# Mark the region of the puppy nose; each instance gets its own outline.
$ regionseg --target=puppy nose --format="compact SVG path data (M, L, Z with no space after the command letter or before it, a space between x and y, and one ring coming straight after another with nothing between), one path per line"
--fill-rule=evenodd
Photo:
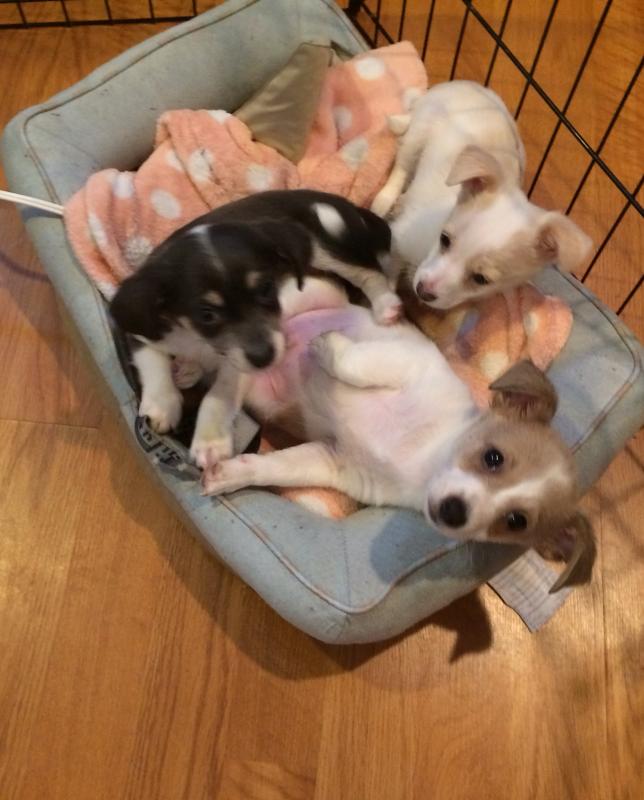
M460 527L465 524L468 514L468 510L464 501L460 498L456 496L449 496L441 502L438 512L440 520L449 526L455 528Z
M438 297L433 293L426 289L421 281L419 281L416 286L416 293L421 300L428 303L435 301Z
M250 364L254 367L259 369L266 367L271 364L275 357L275 349L272 343L268 341L261 341L261 340L248 345L244 348L245 355Z

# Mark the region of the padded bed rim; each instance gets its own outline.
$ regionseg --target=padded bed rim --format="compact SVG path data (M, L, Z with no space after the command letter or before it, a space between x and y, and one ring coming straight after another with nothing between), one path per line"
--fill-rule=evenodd
M151 37L138 45L144 51L135 58L126 58L132 51L128 50L95 69L82 79L83 83L94 84L79 91L76 84L56 94L43 103L24 110L11 120L8 126L19 128L27 145L51 200L57 203L65 203L56 191L44 165L35 155L35 151L28 135L28 125L41 114L50 112L72 100L97 90L100 86L163 47L198 30L206 28L241 12L264 0L237 0L237 7L231 8L235 0L228 0L223 4L190 20ZM367 43L348 22L343 12L335 3L328 0L317 0L337 16L348 34L352 37L360 49L368 49Z

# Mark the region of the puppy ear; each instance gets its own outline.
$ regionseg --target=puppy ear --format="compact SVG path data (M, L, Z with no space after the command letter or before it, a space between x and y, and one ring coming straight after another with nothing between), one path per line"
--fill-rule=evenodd
M368 209L360 207L356 207L357 212L363 221L366 228L368 239L368 243L372 251L378 256L391 252L392 236L390 225L381 217Z
M503 175L500 165L494 156L477 146L471 145L463 149L454 162L446 180L446 186L462 185L465 197L474 196L486 190L494 190L500 185L503 179Z
M586 516L578 510L559 530L539 544L534 547L543 557L566 562L566 567L550 589L550 593L556 592L565 586L581 585L590 581L597 551L595 539L591 524Z
M310 239L307 233L297 224L267 221L262 223L257 226L262 235L269 240L272 253L277 260L276 270L278 274L293 274L296 278L298 289L302 289L304 279L310 266L312 255Z
M556 263L562 269L570 272L578 268L588 256L592 247L592 240L571 220L566 216L558 212L547 212L543 217L538 228L535 244L536 255L544 265Z
M157 338L159 334L160 314L165 307L166 299L161 281L155 276L140 271L123 281L110 303L109 310L117 325L124 331L130 334L143 336L149 339Z
M524 360L513 366L489 386L494 393L491 403L491 407L494 411L514 419L520 419L548 424L554 416L557 406L557 396L553 385L543 372L536 367L530 360Z

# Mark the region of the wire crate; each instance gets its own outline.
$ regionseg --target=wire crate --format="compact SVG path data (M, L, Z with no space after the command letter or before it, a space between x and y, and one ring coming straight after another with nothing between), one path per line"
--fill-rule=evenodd
M570 1L544 0L535 3L501 0L347 0L346 12L373 47L409 38L416 45L428 69L430 83L456 78L475 79L499 92L518 121L528 155L527 191L531 199L547 207L562 208L595 238L595 252L579 278L617 312L641 319L643 274L637 244L641 234L642 142L641 87L642 51L637 22L637 3L631 2L634 19L629 23L627 3L607 0L602 7L588 3L583 14L575 13ZM0 0L0 29L107 24L170 23L182 21L219 3L213 0Z

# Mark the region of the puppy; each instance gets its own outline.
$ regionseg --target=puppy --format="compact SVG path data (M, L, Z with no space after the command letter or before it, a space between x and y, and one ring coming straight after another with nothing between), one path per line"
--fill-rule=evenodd
M300 284L304 275L312 269L332 272L363 290L379 323L393 323L401 313L401 301L389 288L382 268L387 266L391 238L388 224L368 210L358 208L345 199L327 193L303 191L274 191L257 194L221 207L184 226L153 251L136 274L124 281L112 301L110 310L118 326L136 339L133 355L142 386L140 414L146 416L154 429L162 434L176 427L182 415L182 397L172 377L172 356L181 357L180 382L184 385L216 370L218 375L200 405L191 450L195 462L202 468L232 454L232 423L239 410L245 374L264 368L280 358L285 344L280 328L279 288L290 275Z
M273 419L307 440L304 444L263 455L244 455L222 462L203 474L204 492L217 495L249 486L316 486L336 488L367 504L401 506L419 510L442 534L456 539L504 542L536 547L541 552L571 559L558 585L589 580L595 551L590 524L576 508L579 493L571 456L550 425L558 401L550 381L530 362L519 363L493 384L494 398L490 410L478 410L465 384L457 377L434 344L407 322L386 328L375 324L366 309L347 303L340 293L330 299L326 288L323 308L296 314L284 324L290 345L281 363L252 379L245 401L252 414L263 420ZM307 281L307 291L320 292L319 281Z
M546 266L555 263L565 270L574 270L588 255L592 241L564 214L541 209L529 201L521 188L526 155L515 123L501 99L492 91L470 81L454 81L433 86L414 106L410 116L394 116L389 123L395 132L404 132L390 178L373 202L372 210L383 216L393 210L392 232L397 260L407 265L407 277L420 300L436 309L447 309L524 283Z

